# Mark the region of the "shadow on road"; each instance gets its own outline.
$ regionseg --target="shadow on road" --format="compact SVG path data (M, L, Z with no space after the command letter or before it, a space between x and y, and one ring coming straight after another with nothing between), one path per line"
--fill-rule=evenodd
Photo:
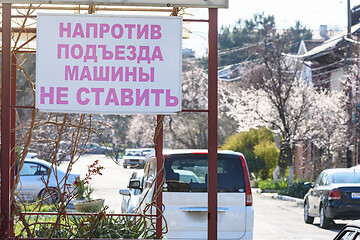
M329 227L330 228L324 229L330 231L337 233L345 226L347 225L344 223L337 223L335 224L330 224ZM320 224L314 224L314 226L316 226L320 228Z

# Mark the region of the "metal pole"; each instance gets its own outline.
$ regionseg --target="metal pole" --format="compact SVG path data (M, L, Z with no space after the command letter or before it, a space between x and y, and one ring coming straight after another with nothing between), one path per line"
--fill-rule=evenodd
M358 164L358 160L359 150L359 143L357 138L356 143L356 157L355 166L359 165Z
M10 103L11 95L10 91L11 73L11 4L7 3L3 3L2 6L2 86L1 121L1 217L2 219L0 233L0 239L6 239L9 237L10 221L10 149L10 116Z
M16 110L15 108L11 108L11 141L10 145L11 153L11 159L10 180L10 190L12 190L14 186L15 176L15 170L16 152L15 147L16 141L15 137L16 121ZM16 77L17 63L16 54L14 51L12 55L11 70L11 106L15 106L16 104ZM10 233L10 237L14 237L14 226L13 205L11 205L11 212ZM12 202L15 199L11 199Z
M347 19L348 17L347 21L348 19L347 24L347 28L348 38L350 33L351 35L351 24L352 26L351 19L351 7L350 0L347 0Z
M350 0L347 0L347 19L348 17L347 26L347 37L350 38L351 38L352 33L351 30L352 24L351 17L351 13ZM348 62L352 61L352 44L350 41L348 44L348 50L347 54Z
M208 39L209 43L208 64L208 107L209 111L208 116L208 183L208 240L217 240L217 128L218 106L218 81L217 70L218 64L217 47L218 31L217 33L218 23L218 11L214 8L209 8L209 34Z
M156 179L156 191L154 192L158 192L162 182L163 178L163 172L162 168L163 164L163 125L161 125L156 141L156 148L157 168L157 172L158 176ZM157 196L156 203L157 208L156 213L156 239L160 239L162 236L162 189L160 189L160 194ZM160 124L158 123L163 120L161 115L157 115L157 123Z
M347 37L350 38L351 38L352 33L351 30L351 24L352 26L351 19L351 5L350 0L347 0ZM351 155L352 160L351 161L351 166L355 166L356 164L356 138L356 126L354 123L352 131L353 143L354 148ZM348 44L347 55L347 64L350 65L352 64L352 44L349 40ZM357 88L356 84L352 84L351 88L353 88L352 91L356 90L355 91L355 92L356 93L351 95L353 102L354 106L357 106L356 101L357 98L355 97L357 96L356 92ZM352 115L354 114L354 110L353 109L351 113Z

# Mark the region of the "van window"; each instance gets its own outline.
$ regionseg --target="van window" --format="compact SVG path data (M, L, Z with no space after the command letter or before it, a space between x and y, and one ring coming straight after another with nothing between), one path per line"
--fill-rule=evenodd
M168 155L165 160L165 172L166 183L163 191L176 192L207 192L208 176L208 165L207 154L176 154L172 155ZM244 192L245 186L242 166L239 156L232 155L218 154L218 166L217 170L218 174L218 192Z

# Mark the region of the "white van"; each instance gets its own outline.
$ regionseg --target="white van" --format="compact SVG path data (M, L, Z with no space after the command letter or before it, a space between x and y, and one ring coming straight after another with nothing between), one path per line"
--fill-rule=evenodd
M164 153L165 165L164 163L166 181L163 190L163 203L165 206L164 216L167 222L168 229L168 233L163 236L169 239L207 239L207 209L208 205L207 188L208 169L207 150L166 150ZM254 214L252 204L252 196L249 175L247 165L244 156L240 153L229 151L218 151L218 239L253 239L253 228ZM140 203L144 196L147 196L145 202L149 203L153 190L149 188L155 177L156 171L156 159L153 153L146 164L143 176L141 180L135 179L129 181L129 189L138 189L142 192L134 197L132 191L123 189L119 191L123 196L125 201L129 203ZM128 205L127 212L130 212L137 207ZM129 198L135 198L137 201L129 201ZM146 206L140 206L141 210ZM150 194L145 194L150 190Z

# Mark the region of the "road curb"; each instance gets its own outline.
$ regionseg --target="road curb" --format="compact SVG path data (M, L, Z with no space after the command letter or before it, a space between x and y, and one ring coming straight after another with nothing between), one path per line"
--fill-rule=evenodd
M262 191L258 188L254 188L251 190L255 193L259 193L265 196L271 197L271 198L275 199L279 199L279 200L295 202L298 205L302 205L304 204L304 200L299 198L292 197L283 195L279 195L275 192L264 192Z
M297 198L288 196L280 195L273 195L272 198L277 199L283 200L286 201L290 201L294 202L298 205L302 205L304 204L304 200L302 199Z

